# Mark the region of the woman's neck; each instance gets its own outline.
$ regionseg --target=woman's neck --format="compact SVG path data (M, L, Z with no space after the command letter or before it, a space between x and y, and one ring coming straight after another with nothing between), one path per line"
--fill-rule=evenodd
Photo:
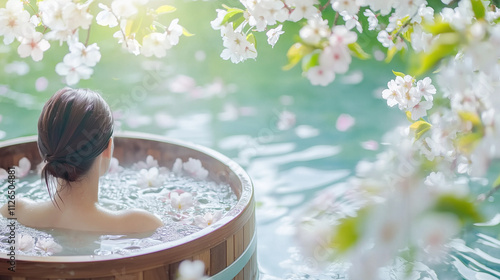
M76 181L68 183L58 181L58 188L55 199L61 210L66 211L74 210L78 211L86 209L95 208L98 201L99 175L99 165L96 161L92 166L89 172Z

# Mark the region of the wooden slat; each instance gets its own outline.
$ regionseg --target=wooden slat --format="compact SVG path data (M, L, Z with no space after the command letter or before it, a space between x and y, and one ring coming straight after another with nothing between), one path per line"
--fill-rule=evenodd
M235 259L234 254L234 235L231 235L226 241L227 250L225 251L227 252L226 259L226 266L228 266L233 263Z
M235 259L236 259L241 256L245 249L244 242L244 227L234 235L234 249ZM233 279L239 280L243 280L244 278L243 270Z
M135 272L137 273L133 273L120 275L115 276L115 280L144 280L143 277L143 272Z
M241 229L241 230L237 232L234 236L234 258L236 259L241 256L245 249L244 242L244 228Z
M235 280L245 280L244 276L244 272L245 271L241 270L234 279Z
M211 271L210 266L210 257L211 257L210 253L210 249L209 249L193 256L193 260L200 260L204 262L205 268L204 274L207 275L211 275L210 272Z
M143 272L143 276L144 280L164 280L169 279L168 267L164 266L149 270Z
M106 276L104 277L99 277L89 278L92 280L115 280L115 277L113 276Z
M225 241L223 242L222 242L218 245L210 249L210 267L211 269L210 274L211 276L216 274L223 270L227 265L227 242Z
M180 262L175 262L177 263L170 264L169 267L169 276L168 280L173 280L177 279L178 269Z

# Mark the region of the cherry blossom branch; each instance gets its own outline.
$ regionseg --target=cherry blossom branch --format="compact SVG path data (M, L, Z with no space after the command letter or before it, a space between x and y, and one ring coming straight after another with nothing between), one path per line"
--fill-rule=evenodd
M122 29L120 24L118 25L123 37L125 45L128 49L128 46L129 48L126 35L124 30ZM118 22L120 22L119 17L111 10L110 9L110 13L116 18Z
M89 25L88 31L87 32L87 36L85 42L84 46L85 45L86 48L88 45L88 44L90 36L91 26L93 25Z
M322 6L320 6L319 10L322 12L324 10L328 7L329 4L330 6L331 0L328 0L326 4Z
M34 8L29 1L25 0L27 1L23 1L24 4L30 7L33 11L33 12L35 15L38 14Z
M477 201L479 202L483 202L485 201L499 190L500 190L500 185L497 185L489 191L487 193L481 194L477 197Z

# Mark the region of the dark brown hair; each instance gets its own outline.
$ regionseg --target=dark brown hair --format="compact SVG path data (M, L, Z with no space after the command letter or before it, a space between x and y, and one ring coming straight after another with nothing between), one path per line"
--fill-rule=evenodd
M42 177L45 181L50 197L54 201L54 193L57 193L57 178L63 179L64 187L70 186L70 183L78 180L89 171L95 159L107 148L113 132L113 120L111 111L108 105L98 93L88 89L79 89L63 88L55 93L47 102L43 108L38 123L38 146L41 157L46 163L42 171Z

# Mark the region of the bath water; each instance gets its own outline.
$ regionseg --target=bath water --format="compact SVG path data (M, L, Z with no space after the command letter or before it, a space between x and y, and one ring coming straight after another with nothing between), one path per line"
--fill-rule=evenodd
M200 230L224 216L237 202L237 197L229 185L216 183L212 181L195 179L189 176L179 175L162 168L156 169L160 172L152 178L158 185L141 187L139 169L135 168L128 168L108 174L100 178L99 197L99 205L111 210L120 210L134 208L143 209L155 214L163 221L164 225L152 233L113 235L58 229L36 229L27 227L17 223L16 227L17 249L16 254L44 256L51 255L59 256L82 255L108 255L113 254L126 255L151 246L177 240ZM32 171L29 175L17 181L16 186L16 196L29 198L35 201L46 201L50 200L45 183L37 174ZM11 220L0 218L0 252L8 253L11 245L8 243L9 231L8 225ZM188 198L181 202L181 207L174 207L171 203L170 197L172 193L191 195L192 199ZM0 193L6 193L9 184L5 182L0 187ZM7 196L1 196L0 201L2 205L7 202ZM18 240L22 235L24 240ZM206 216L209 221L203 220Z

